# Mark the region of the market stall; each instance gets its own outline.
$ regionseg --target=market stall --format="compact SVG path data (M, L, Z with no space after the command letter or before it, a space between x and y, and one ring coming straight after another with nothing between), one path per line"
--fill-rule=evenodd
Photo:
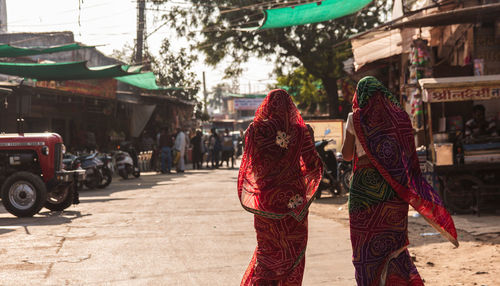
M496 123L500 117L500 75L440 78L426 78L418 80L422 93L422 98L424 105L424 118L426 162L421 166L429 181L440 191L446 206L453 212L461 213L466 212L474 212L479 213L487 208L495 207L494 201L500 198L500 139Z

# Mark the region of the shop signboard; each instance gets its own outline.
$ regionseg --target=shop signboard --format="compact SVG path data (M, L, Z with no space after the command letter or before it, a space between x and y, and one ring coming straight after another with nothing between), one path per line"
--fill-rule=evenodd
M500 98L500 85L496 86L485 86L463 87L444 87L440 88L424 89L423 96L424 94L424 101L429 102L449 102L456 101L479 100L484 100L495 99Z
M257 110L260 105L264 99L265 98L236 98L238 99L234 99L234 109L237 110Z
M56 81L36 81L36 87L51 89L72 93L78 95L91 96L108 99L115 99L116 95L117 83L115 79L94 79L90 80L78 80Z
M336 119L337 120L312 120L305 122L313 128L314 132L315 139L316 141L323 140L333 140L327 145L326 149L330 149L336 152L341 152L342 145L343 141L344 129L344 121Z

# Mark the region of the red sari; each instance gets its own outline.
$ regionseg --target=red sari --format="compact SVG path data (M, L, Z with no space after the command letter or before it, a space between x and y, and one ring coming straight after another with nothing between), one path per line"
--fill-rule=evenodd
M283 90L273 90L267 96L257 111L253 122L246 131L244 152L238 178L238 194L243 208L255 214L255 228L257 235L257 246L252 259L244 275L241 285L301 285L305 262L305 253L307 241L307 220L308 208L312 202L322 174L322 166L321 161L315 150L313 139L297 109L288 94Z

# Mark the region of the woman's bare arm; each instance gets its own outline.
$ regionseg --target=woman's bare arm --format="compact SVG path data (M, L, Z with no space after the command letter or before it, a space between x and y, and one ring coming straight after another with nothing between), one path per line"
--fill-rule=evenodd
M345 140L342 147L342 152L343 160L347 161L351 161L353 159L354 155L354 149L355 139L354 135L347 131L346 134Z

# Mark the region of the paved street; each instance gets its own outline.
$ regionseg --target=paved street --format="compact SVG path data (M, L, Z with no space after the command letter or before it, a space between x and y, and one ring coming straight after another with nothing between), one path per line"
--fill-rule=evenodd
M256 244L252 215L241 208L236 193L237 170L213 170L189 171L181 175L144 175L137 179L125 181L115 177L110 187L104 190L84 190L81 194L81 204L71 207L63 213L50 213L45 209L34 218L17 219L0 207L0 285L238 285ZM354 285L354 273L350 258L350 245L348 229L332 220L310 214L309 238L304 285Z

